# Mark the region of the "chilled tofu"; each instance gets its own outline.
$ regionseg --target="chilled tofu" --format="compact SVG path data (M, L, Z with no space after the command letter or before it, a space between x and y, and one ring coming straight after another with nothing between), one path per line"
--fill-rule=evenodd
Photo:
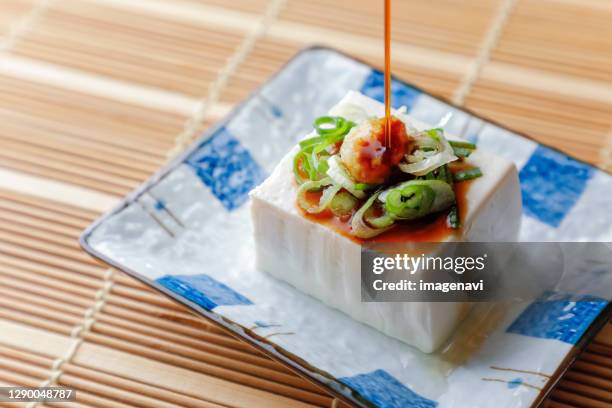
M299 150L297 146L285 156L267 179L251 193L251 206L256 252L256 267L324 303L345 313L354 319L420 349L424 352L432 352L446 340L464 316L468 307L464 304L444 302L361 302L360 253L362 245L326 225L309 220L296 205L297 186L293 174L293 158ZM481 168L483 176L472 182L465 199L467 211L459 239L469 241L515 241L518 235L521 213L520 189L515 166L506 160L476 150L469 158L471 163ZM346 104L361 106L370 116L383 116L383 104L352 91L330 112L336 113Z

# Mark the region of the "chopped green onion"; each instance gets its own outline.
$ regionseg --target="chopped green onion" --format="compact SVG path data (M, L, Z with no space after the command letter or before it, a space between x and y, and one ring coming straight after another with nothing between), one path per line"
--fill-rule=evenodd
M474 151L471 149L464 148L458 147L453 147L453 151L456 156L460 158L465 158L470 156L470 154Z
M346 191L341 191L335 195L331 202L329 206L334 215L341 217L344 216L349 215L353 209L357 206L358 200L353 195Z
M346 135L355 124L341 117L333 116L323 116L316 119L313 125L318 135L302 140L299 144L300 150L296 155L294 159L294 172L296 180L300 185L304 183L305 179L300 175L304 174L307 175L309 180L314 181L318 180L324 177L329 167L327 161L329 154L327 151L328 147L336 143L341 142Z
M356 183L354 186L355 190L362 191L366 190L372 187L372 185L365 183Z
M435 213L446 209L455 203L455 195L451 185L445 181L439 180L411 180L386 190L381 193L379 200L385 203L385 207L390 216L399 220L410 220L420 218L432 213Z
M452 140L448 142L452 147L455 155L462 158L469 157L472 152L476 149L476 145L472 143L468 142L460 141L452 141Z
M427 135L428 135L433 139L437 141L441 140L439 134L443 134L443 129L441 128L434 128L432 129L426 130Z
M373 227L378 228L385 228L389 227L394 224L395 220L393 217L386 213L380 216L376 217L372 216L372 211L366 211L364 215L365 221Z
M329 165L327 161L327 158L328 160L329 156L323 156L325 157L321 157L317 158L319 159L317 166L317 172L320 174L326 174L327 170L329 169Z
M460 228L461 224L459 217L458 209L459 208L455 205L451 207L451 208L447 218L447 222L450 228L455 229L456 229Z
M304 184L305 180L300 173L303 172L309 175L308 167L308 163L305 151L299 151L294 158L293 165L293 170L296 181L299 185Z
M481 170L479 167L475 167L467 170L463 170L455 173L454 176L454 180L458 182L474 179L482 176L483 175Z
M302 184L297 191L297 201L299 206L305 211L311 214L316 214L320 213L328 207L330 203L341 188L341 186L333 185L331 179L327 178L319 181L308 181ZM306 200L305 195L307 192L320 190L324 188L323 193L320 198L318 205L313 206Z
M361 207L354 215L351 222L352 233L357 237L365 239L371 238L380 234L386 231L394 225L392 224L382 228L373 228L366 223L364 219L364 215L370 208L376 200L378 198L379 192L375 192L377 193L372 194L368 200Z
M352 122L346 121L344 118L335 116L323 116L318 118L314 120L313 126L319 135L324 136L333 136L346 134L352 126Z
M419 218L430 212L435 197L435 193L432 188L426 185L420 185L410 184L400 188L390 191L386 199L385 206L388 213L394 218L407 220L412 219Z
M474 150L478 147L473 143L462 141L449 140L449 143L454 147L466 148L472 150Z
M320 136L314 136L307 139L302 140L299 144L300 148L303 149L307 149L321 142L324 139Z
M419 180L440 180L448 183L452 185L453 180L452 177L452 173L448 169L448 165L444 165L439 167L435 169L423 176L417 176L416 179Z

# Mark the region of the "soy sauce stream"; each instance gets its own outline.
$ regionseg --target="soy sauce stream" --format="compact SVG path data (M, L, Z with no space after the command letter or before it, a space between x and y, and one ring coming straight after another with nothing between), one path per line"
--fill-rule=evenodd
M384 0L384 51L385 55L384 68L385 107L385 133L386 147L391 150L391 94L390 90L391 88L390 67L391 63L390 59L391 15L391 0Z

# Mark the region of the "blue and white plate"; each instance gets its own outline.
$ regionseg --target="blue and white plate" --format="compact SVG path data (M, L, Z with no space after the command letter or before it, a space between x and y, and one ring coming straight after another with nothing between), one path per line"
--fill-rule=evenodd
M300 53L218 126L201 137L185 154L127 197L120 206L100 219L83 234L82 245L91 254L146 283L205 316L356 406L385 408L406 407L527 407L538 404L572 359L579 346L611 312L606 301L591 297L575 302L558 293L549 293L532 304L503 305L503 314L493 306L480 306L482 314L441 352L430 356L361 324L253 268L254 252L247 193L267 176L283 155L310 129L313 118L326 112L351 89L383 101L383 75L368 65L328 48L310 48ZM609 199L612 195L612 176L593 167L445 103L401 81L394 81L392 88L394 106L406 106L412 116L426 123L436 123L448 112L454 112L446 130L475 142L483 149L515 161L520 171L524 210L521 239L527 241L612 241Z

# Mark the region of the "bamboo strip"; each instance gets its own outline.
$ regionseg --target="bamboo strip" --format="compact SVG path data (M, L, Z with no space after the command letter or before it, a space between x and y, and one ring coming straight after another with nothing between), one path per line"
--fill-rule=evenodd
M565 118L570 119L576 123L588 128L593 127L604 129L608 124L608 119L612 113L612 106L603 104L589 103L576 97L570 101L565 97L549 94L545 96L532 93L527 90L518 88L502 88L498 83L488 83L481 81L473 91L470 98L495 103L503 103L509 105L514 105L523 106L537 98L538 102L532 106L538 112L542 112L547 115L550 122L554 122L558 118Z
M257 377L223 368L199 361L167 353L163 351L141 347L140 345L111 338L94 333L87 332L82 335L87 342L81 346L92 344L104 346L108 349L117 350L127 353L133 356L140 356L149 360L155 361L176 367L206 374L221 379L267 391L280 395L310 403L325 405L329 398L313 392L295 388L291 385L287 385L274 381L279 379L282 374L272 374L270 378ZM254 371L260 372L265 370L253 368ZM294 379L295 382L303 381Z
M609 403L595 400L591 398L587 397L568 391L556 388L552 391L550 399L557 401L567 404L583 408L609 408Z
M149 407L157 405L159 401L153 398L125 390L102 384L97 381L89 381L77 376L65 373L60 376L59 385L64 386L73 387L98 395L103 396L108 399L112 399L128 406ZM171 408L175 408L180 406L165 401L164 406Z
M35 316L15 310L10 310L0 309L0 320L4 320L4 324L8 322L17 324L26 325L34 328L41 329L50 334L54 334L69 335L72 328L72 326L64 323L55 322L51 322L44 318ZM2 339L0 337L0 343L2 343ZM23 341L28 341L27 339Z
M535 122L545 123L553 119L544 113L540 113L536 106L530 111L525 107L510 106L494 102L487 102L476 97L471 99L471 106L476 109L485 109L489 112L494 112L499 119L505 115L510 115L518 117L524 122L530 121ZM584 137L580 137L582 143L587 142L597 146L601 146L602 142L603 129L597 129L594 127L591 129L580 128L580 123L573 122L570 120L559 118L550 124L549 128L543 127L532 134L549 131L549 129L555 129L560 135L569 136L569 140L577 141L577 133Z
M221 406L176 393L171 390L163 389L149 386L145 384L121 378L101 372L81 367L71 364L67 364L65 368L65 373L74 377L79 378L87 379L93 382L100 383L111 387L115 390L127 391L133 394L142 394L154 399L155 402L148 406L154 406L163 401L185 407L222 408Z
M161 150L167 149L168 141L164 140L170 130L163 131L152 126L136 126L140 123L134 117L129 123L124 119L109 117L95 111L85 111L79 107L62 104L58 104L52 99L48 101L38 101L21 94L16 94L3 93L0 98L0 109L4 113L8 112L12 115L26 116L31 123L44 122L53 124L52 126L67 129L74 135L99 142L108 139L109 145L116 145L143 152L149 152L152 156L159 155ZM115 136L119 133L123 135L121 139ZM40 92L47 92L44 88Z
M88 265L81 262L65 259L62 263L62 258L54 255L39 252L2 242L0 242L0 250L6 254L19 258L36 262L42 264L65 269L86 275L96 278L100 278L103 272L101 268L93 265Z
M168 135L176 127L164 125L151 119L139 121L134 117L129 123L118 114L105 112L100 109L90 109L85 105L67 104L65 98L60 104L53 98L44 101L30 98L19 93L10 93L4 92L0 99L0 106L5 110L18 111L62 123L67 122L89 132L93 130L98 132L103 131L112 134L122 134L138 141L145 142L162 149L167 149L169 144ZM43 92L48 92L43 87ZM162 126L167 129L160 129Z
M0 271L3 283L5 285L24 290L30 287L32 292L39 294L44 294L57 299L61 299L62 294L70 294L70 296L81 296L81 298L92 298L95 291L87 288L83 288L73 284L69 284L55 281L44 276L36 275L27 272L15 270L0 264Z
M22 128L10 129L10 124L4 122L5 126L3 135L1 137L19 141L26 144L40 147L54 151L58 150L69 154L101 161L110 166L122 168L127 168L128 170L141 172L138 177L143 178L154 172L161 163L161 161L154 163L148 163L149 160L141 160L150 157L144 154L138 154L128 153L123 149L110 147L103 144L67 137L61 134L54 133L50 134L35 128Z
M0 188L0 198L4 201L10 201L22 204L27 207L31 207L37 210L48 210L53 212L53 214L58 214L69 215L74 219L80 218L86 222L90 222L92 220L98 215L98 211L93 211L70 205L63 204L57 201L51 201L34 197L29 195L21 194ZM80 225L75 228L80 230Z
M99 75L117 78L122 81L140 83L146 86L162 88L167 91L183 93L189 95L201 94L205 89L206 79L211 80L215 77L211 71L208 76L204 76L202 82L197 84L187 80L179 73L173 73L150 67L143 61L135 60L131 63L124 61L130 57L126 55L119 55L120 59L114 60L102 56L98 57L90 55L92 50L88 52L74 51L63 49L55 49L51 52L45 44L37 44L29 41L21 43L19 48L16 52L18 56L34 59L41 59L51 64L66 65L73 69L87 71Z
M568 391L574 393L603 402L605 402L609 404L612 403L612 391L601 389L594 386L576 382L569 380L571 379L563 378L556 387L556 389Z
M612 353L608 348L600 346L596 344L589 344L587 350L589 351L582 353L581 358L586 361L593 363L606 368L612 369Z
M56 161L44 150L38 151L13 143L0 139L0 146L12 146L12 148L0 151L0 159L5 158L11 161L17 161L47 168L53 171L66 173L70 175L74 175L86 180L91 180L104 187L102 190L111 191L134 188L138 184L139 179L131 179L106 173L101 173L100 169L105 167L98 165L99 169L89 169L84 166L84 163L88 163L87 159L72 158L68 155L58 155L63 157L61 161ZM90 161L88 167L92 167Z
M253 352L253 348L229 336L224 332L212 331L210 325L200 318L192 317L191 324L184 324L184 318L173 320L168 320L168 312L155 313L150 316L143 313L133 312L124 305L116 306L113 301L113 296L110 295L106 306L104 312L117 318L121 318L130 323L135 322L142 322L148 326L180 334L192 339L199 339L203 342L237 350Z
M578 95L583 98L608 104L612 104L612 85L604 82L591 80L568 75L558 74L508 64L499 62L491 62L485 66L482 72L481 78L506 83L520 84L533 90L539 90L543 92L551 92L571 97Z
M92 40L106 32L104 43L96 42L96 48L102 50L108 50L107 46L117 46L131 54L140 54L144 56L146 51L158 53L156 61L165 62L172 59L181 61L183 65L194 67L203 62L207 61L220 66L227 55L227 48L235 46L242 37L232 32L226 32L211 30L203 26L177 27L162 28L163 24L151 24L151 19L136 25L130 15L130 22L117 21L111 10L104 8L97 8L88 12L83 13L70 9L49 13L43 24L39 24L29 35L30 38L35 37L41 38L50 35L57 39L56 44L67 40L73 44L82 44L87 42L78 40ZM78 39L71 38L69 34L75 31L80 31L83 35ZM168 28L174 28L172 32L168 33ZM195 81L195 77L185 79ZM125 18L124 12L119 15ZM124 43L129 39L129 44Z
M121 285L128 286L147 291L151 292L155 291L153 289L141 282L123 273L118 273L120 274L115 275L114 280Z
M12 358L41 367L48 367L50 368L53 362L53 359L47 356L38 355L24 350L20 348L9 347L0 345L0 355L6 356Z
M141 144L138 150L130 147L129 143L117 144L103 140L102 136L90 138L82 134L74 134L70 128L65 126L45 123L42 127L39 122L44 122L43 118L23 117L16 119L12 117L20 115L15 112L8 112L0 110L0 116L7 127L12 126L15 119L15 131L2 137L14 137L18 132L24 142L43 146L52 145L56 148L61 148L67 151L96 153L106 156L114 156L114 159L107 159L119 162L123 165L130 163L133 168L150 173L156 169L163 160L150 149L146 151Z
M511 14L516 4L516 0L504 0L500 5L498 10L495 14L489 28L483 37L478 48L478 52L475 59L467 73L462 79L459 85L453 94L451 101L457 105L462 106L467 96L478 79L484 66L489 62L492 52L496 47L505 25Z
M26 175L5 170L0 167L0 189L9 189L15 193L19 193L53 200L57 202L69 204L73 206L85 208L89 210L102 211L106 211L117 203L117 197L108 195L59 182Z
M49 370L47 369L28 364L18 360L13 359L8 356L3 356L0 360L3 366L8 368L15 373L22 375L27 376L34 379L41 380L45 378L49 375Z
M158 295L159 294L147 291L142 291L132 287L126 287L118 283L113 289L112 293L116 295L124 297L141 302L162 307L165 309L169 309L179 311L184 311L185 307L178 304Z
M184 20L182 24L177 25L173 13L179 9L175 4L170 6L166 3L148 4L149 7L161 6L165 9L158 13L146 14L129 12L130 4L121 4L121 7L113 7L117 4L101 2L64 1L48 13L49 18L46 22L63 18L64 25L70 19L78 22L81 29L83 25L108 31L112 27L115 32L134 37L136 41L141 43L148 38L159 43L169 42L179 50L192 46L202 49L208 46L229 47L233 49L243 37L241 30L223 29L209 25L198 19ZM244 31L253 30L254 23ZM220 7L215 10L225 10ZM255 14L250 17L257 18Z
M97 262L93 261L91 257L78 250L78 246L73 249L63 248L56 244L45 242L46 241L31 240L15 234L5 234L0 231L0 237L3 237L4 244L11 244L19 246L25 249L54 255L69 260L73 260L87 265L98 266Z
M44 167L34 160L21 156L18 158L7 157L6 155L0 155L0 166L7 167L17 172L21 175L25 174L33 179L47 177L64 184L71 184L84 189L100 192L105 195L119 197L127 194L131 189L127 187L109 185L109 184L102 181L80 177L78 173L69 173L56 169L48 167ZM54 167L58 167L57 163Z
M91 367L106 372L111 372L116 375L147 383L152 386L170 387L185 394L223 404L256 407L285 407L293 403L296 406L307 406L283 397L263 391L243 387L206 375L156 362L145 358L90 344L85 342L80 347L72 363L84 367ZM26 342L30 338L28 348L34 352L52 353L57 357L61 356L68 347L70 339L38 329L31 328L0 320L0 331L7 334L0 338L0 343L15 347ZM126 364L115 364L118 360ZM166 374L162 377L158 376L161 372Z
M17 291L27 291L33 294L46 297L53 300L84 308L91 303L91 299L93 296L87 298L85 297L79 297L74 294L67 291L50 290L42 286L38 287L29 282L23 282L13 277L10 279L5 279L5 276L1 275L2 279L2 285ZM66 295L70 296L67 300Z
M23 302L38 307L57 311L64 314L69 314L77 317L81 317L86 309L69 305L37 296L22 292L17 295L15 291L8 290L4 287L0 287L0 295L16 304L16 305Z
M51 310L34 304L0 298L0 305L6 310L14 310L22 313L27 314L61 324L73 326L82 320L81 316L77 316L56 310Z
M69 27L55 28L44 26L23 39L18 52L27 54L23 49L39 50L36 56L47 55L47 51L56 47L61 43L61 49L69 53L78 53L86 58L88 57L93 61L97 59L106 57L110 54L115 55L120 62L117 66L121 65L137 67L148 66L151 74L147 76L147 81L156 77L163 78L172 78L195 87L202 80L214 78L215 74L227 57L226 45L218 49L206 47L199 47L200 51L208 51L203 53L191 53L192 61L187 61L187 55L179 55L173 56L163 55L168 52L160 48L160 42L150 43L145 46L135 46L137 39L117 49L120 44L130 38L113 38L115 31L104 37L104 42L98 41L94 47L87 47L88 37L94 38L100 33L86 31L78 38L69 35ZM191 98L187 98L184 108L178 110L174 107L180 114L188 115L193 111L195 101ZM180 60L181 64L172 64L173 60ZM173 48L167 47L176 52L176 43ZM211 45L215 46L219 43Z
M610 351L612 354L612 322L610 322L605 326L604 326L600 332L598 334L595 339L596 342L606 346L610 347Z
M53 221L69 228L80 229L84 228L90 221L83 219L78 219L75 217L71 217L70 214L65 214L59 213L53 210L49 210L45 208L30 206L26 206L19 202L15 202L12 198L8 199L3 198L0 202L0 205L3 211L25 215L37 219L45 221Z
M596 363L591 363L580 360L576 361L572 367L572 369L580 372L592 375L596 375L605 378L612 379L612 368L605 367L600 365Z
M612 401L612 398L609 397L612 395L612 379L603 379L593 375L589 374L576 372L571 370L565 374L563 378L569 380L573 382L578 383L589 386L596 387L602 390L607 397ZM599 397L605 400L606 398Z
M0 214L0 218L4 222L9 222L14 225L19 225L20 228L24 229L29 229L53 234L62 238L70 238L73 240L76 238L81 230L69 227L64 225L52 223L48 221L34 218L17 213L1 211Z
M187 357L199 358L203 361L225 367L229 367L238 362L255 365L269 370L273 370L282 373L287 373L291 370L264 356L254 349L242 350L222 346L203 341L197 341L189 337L190 342L185 341L186 339L176 335L170 337L162 335L163 331L149 328L142 330L143 326L130 322L123 322L117 318L111 319L106 316L99 316L97 330L103 334L113 336L126 341L135 336L129 330L139 331L144 335L142 339L144 344L157 349L156 343L164 346L159 349L169 350L175 354L181 354ZM138 338L133 340L138 343Z
M29 155L49 162L57 161L70 164L78 167L79 171L83 173L100 174L105 179L116 180L122 184L129 186L137 182L141 182L150 175L149 171L144 172L136 169L132 169L130 165L117 166L117 160L100 157L98 152L93 152L89 150L83 150L79 152L70 151L66 151L66 145L60 148L49 146L38 146L35 144L24 143L23 137L17 140L0 133L0 147L12 150L16 154Z
M285 372L290 372L285 367L265 357L254 349L247 352L229 347L224 347L209 341L204 341L194 337L165 330L147 324L143 324L126 318L121 319L114 316L103 313L98 316L97 321L101 324L105 324L120 328L124 330L130 330L133 334L139 336L147 336L156 339L166 340L174 345L180 345L189 347L189 349L222 357L257 365L278 371ZM159 324L155 326L163 325L163 321ZM159 321L162 319L155 319Z
M155 337L136 334L122 328L104 323L99 320L92 326L92 332L130 344L138 343L139 345L176 356L181 356L218 367L255 376L310 391L319 392L319 388L292 374L288 374L282 370L275 370L274 363L259 356L251 356L229 350L224 350L218 347L214 350L200 350Z
M156 89L139 87L128 83L117 82L116 80L110 81L105 78L92 75L88 73L71 70L63 66L55 66L37 61L12 56L4 59L0 65L0 73L28 81L40 82L62 87L80 93L87 93L89 97L94 96L117 100L123 103L146 107L166 113L167 112L183 115L189 114L193 110L194 101L182 95L173 94Z
M546 401L546 403L545 407L548 408L577 408L576 406L570 405L552 400L551 401L550 399Z
M38 379L29 377L25 375L10 372L6 372L0 371L0 381L5 381L18 386L29 386L31 387L36 386Z
M39 229L31 229L24 225L13 221L4 217L0 216L1 223L0 224L0 237L6 234L23 237L27 239L36 239L48 243L76 250L80 248L77 241L72 238L52 233Z
M56 268L46 265L42 265L35 262L31 262L27 260L0 255L0 262L4 267L39 275L43 275L56 281L63 281L69 284L80 286L89 289L95 289L99 287L100 283L100 279L91 277L86 275L75 274L74 272L66 271L62 269Z
M0 153L0 166L7 167L14 173L31 177L34 179L39 179L46 177L60 183L72 185L76 187L101 193L107 196L119 197L127 194L131 189L126 187L111 185L100 180L94 180L82 177L76 172L72 173L48 167L43 163L27 158L23 161L21 156L17 158L9 157Z
M182 21L199 21L215 27L222 27L248 33L256 23L255 17L244 13L204 5L190 6L183 4L175 6L170 10L161 2L157 0L151 0L145 3L130 1L104 0L87 0L96 3L111 5L116 8L135 9L140 13L146 13L158 16L163 15L176 18ZM346 34L342 32L283 21L276 21L269 29L267 35L276 38L280 38L301 44L308 43L325 43L362 55L368 55L376 57L380 55L380 45L378 40L367 36ZM452 68L451 72L464 72L470 60L450 53L443 52L402 44L394 44L396 60L425 67L437 66L444 70Z

